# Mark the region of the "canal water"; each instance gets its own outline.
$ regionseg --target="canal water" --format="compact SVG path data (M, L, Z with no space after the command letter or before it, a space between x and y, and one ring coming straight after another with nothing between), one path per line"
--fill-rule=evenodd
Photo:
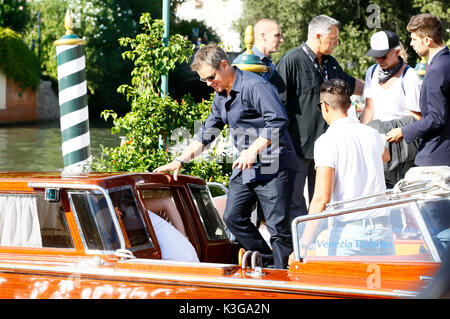
M0 171L62 171L64 166L61 148L61 134L59 120L36 124L19 126L0 126ZM97 157L101 155L101 145L110 147L114 147L120 144L119 135L111 135L111 127L105 122L99 122L97 123L90 123L91 155Z

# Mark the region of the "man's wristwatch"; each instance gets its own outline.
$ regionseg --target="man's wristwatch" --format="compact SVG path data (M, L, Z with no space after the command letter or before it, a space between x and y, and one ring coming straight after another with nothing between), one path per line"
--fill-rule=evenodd
M177 157L176 159L175 157L175 161L177 161L181 163L183 167L187 162L183 161L181 158Z

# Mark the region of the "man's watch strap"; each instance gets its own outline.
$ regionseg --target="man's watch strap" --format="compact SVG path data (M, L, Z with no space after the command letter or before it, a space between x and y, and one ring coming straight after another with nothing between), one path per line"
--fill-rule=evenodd
M183 166L188 163L184 161L179 157L178 157L174 159L176 160L174 161L177 161L181 163L182 165Z

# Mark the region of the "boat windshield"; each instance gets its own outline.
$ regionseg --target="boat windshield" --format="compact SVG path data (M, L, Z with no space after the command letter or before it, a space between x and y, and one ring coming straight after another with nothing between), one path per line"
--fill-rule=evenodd
M359 260L363 259L391 261L436 261L436 248L442 252L450 240L449 221L450 198L437 200L403 201L396 205L368 210L359 209L349 213L335 215L332 210L321 218L300 222L294 226L294 232L297 256L303 258L344 257L350 260L354 257Z
M419 201L418 204L423 217L429 231L432 239L441 257L444 258L446 251L450 245L450 198L445 199L440 199L424 201Z
M226 234L225 229L219 214L212 200L212 198L208 188L204 186L190 184L189 188L193 196L195 204L200 214L199 215L200 218L209 240L222 240L228 238Z

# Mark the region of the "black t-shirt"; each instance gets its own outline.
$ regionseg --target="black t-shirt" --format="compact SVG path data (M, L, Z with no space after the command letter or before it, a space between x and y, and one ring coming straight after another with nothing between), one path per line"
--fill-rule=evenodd
M320 100L320 86L324 81L325 77L329 80L336 78L341 79L347 82L352 93L355 87L355 78L345 73L334 57L325 54L322 59L322 65L320 65L317 57L305 43L303 44L287 52L278 63L276 67L276 71L271 75L270 82L276 86L280 97L286 109L289 120L289 132L295 149L298 156L309 159L313 159L313 153L314 143L317 138L326 131L328 125L323 119L321 114L316 107Z

